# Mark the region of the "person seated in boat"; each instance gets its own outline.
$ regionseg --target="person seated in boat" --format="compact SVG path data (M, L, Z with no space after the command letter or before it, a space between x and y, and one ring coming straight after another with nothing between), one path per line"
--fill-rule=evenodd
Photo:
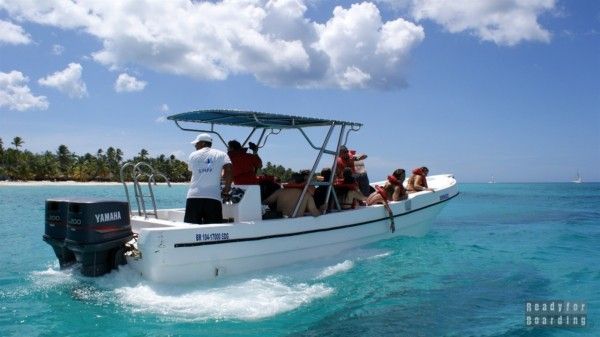
M285 216L292 217L296 203L299 199L301 195L307 180L305 175L298 173L293 173L291 182L284 185L284 188L277 190L266 199L262 204L269 205L276 204L276 210ZM297 216L303 216L306 212L315 217L321 214L315 204L313 194L315 190L314 186L310 186L307 192L301 202Z
M358 203L365 201L367 197L363 195L359 188L358 184L349 167L346 167L343 172L343 179L337 179L334 186L342 209L348 209L355 208Z
M336 178L343 179L343 172L345 168L350 168L354 177L359 185L359 189L364 195L368 195L373 191L369 184L369 180L363 161L367 158L367 154L357 155L355 150L350 150L345 146L341 145L339 149L339 154L336 165Z
M407 187L408 193L413 193L423 191L434 191L434 189L428 187L426 176L427 176L429 172L428 168L423 166L415 169L412 172L412 176L408 179L407 183Z
M323 210L328 189L328 186L321 185L315 189L314 198L315 204L317 208ZM321 171L319 181L325 182L329 182L331 178L332 172L331 168L323 168Z
M398 201L407 199L408 195L406 190L403 185L405 178L405 170L400 168L394 171L391 176L389 175L383 187L379 186L376 186L376 191L370 194L366 201L367 205L381 204L385 204L389 201Z
M256 175L259 169L262 168L262 161L257 153L258 149L257 145L251 142L249 143L249 147L252 151L252 154L248 153L246 148L243 148L241 144L236 140L232 140L228 142L228 155L231 161L232 165L233 182L237 185L254 185L259 183Z

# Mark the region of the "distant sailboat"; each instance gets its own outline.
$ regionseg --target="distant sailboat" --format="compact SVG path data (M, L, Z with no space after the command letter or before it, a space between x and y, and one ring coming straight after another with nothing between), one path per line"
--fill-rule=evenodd
M575 180L571 181L574 183L582 183L582 179L579 173L579 172L578 170Z
M492 174L490 181L488 181L488 183L493 184L495 183L495 179L493 175Z

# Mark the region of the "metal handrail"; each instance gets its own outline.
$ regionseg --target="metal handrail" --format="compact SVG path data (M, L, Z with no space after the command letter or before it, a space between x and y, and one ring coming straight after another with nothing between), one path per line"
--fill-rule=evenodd
M133 166L132 174L132 178L134 186L134 194L138 210L138 215L143 215L146 219L151 214L158 218L156 202L152 186L152 182L155 186L156 184L155 176L162 177L166 182L169 187L171 187L169 179L163 174L157 171L149 164L145 162L139 162L135 164L131 162L122 165L120 172L120 177L124 187L129 207L130 214L131 212L131 205L128 187L125 181L125 177L124 172L127 167ZM149 195L144 195L139 179L145 176L148 177L148 183ZM154 212L150 213L147 211L144 198L147 197L151 199ZM141 167L145 167L149 172L145 172Z

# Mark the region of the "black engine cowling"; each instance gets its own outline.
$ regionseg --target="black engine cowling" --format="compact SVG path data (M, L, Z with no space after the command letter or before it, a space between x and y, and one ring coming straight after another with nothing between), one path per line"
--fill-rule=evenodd
M86 276L99 276L107 273L125 262L123 255L125 250L124 245L133 238L130 223L128 202L97 199L87 199L55 200L46 200L47 225L44 240L52 246L59 260L62 267L74 262L69 259L72 254L77 262L81 263L81 273ZM55 211L63 215L66 209L66 228L63 233L62 227L53 226L47 219L56 219Z
M66 236L68 216L68 207L69 201L66 199L46 199L45 216L45 233L43 237L44 241L51 245L59 261L61 269L62 268L68 267L76 261L75 256L72 251L66 248L64 241Z

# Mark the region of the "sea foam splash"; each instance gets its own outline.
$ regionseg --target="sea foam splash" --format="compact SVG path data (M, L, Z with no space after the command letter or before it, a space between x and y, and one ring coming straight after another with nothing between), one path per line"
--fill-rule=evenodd
M236 320L258 320L294 310L302 306L332 294L335 290L321 281L327 278L350 270L355 267L355 262L386 257L390 252L368 249L359 249L351 252L352 257L341 262L335 258L315 264L307 263L280 270L273 274L256 276L250 279L246 278L231 279L225 282L199 285L171 285L154 283L144 279L129 266L124 266L115 271L98 278L89 278L81 276L77 267L58 271L58 265L51 266L46 270L31 273L31 278L35 287L40 291L45 292L67 287L73 299L103 304L112 303L132 312L154 314L170 319L186 321L200 321L229 319Z
M317 277L317 279L323 279L329 277L333 275L347 271L353 268L354 266L354 262L350 260L346 260L342 262L335 265L324 268L321 272Z
M119 302L124 306L135 312L158 314L188 320L198 321L228 319L255 320L273 316L285 312L293 310L316 299L325 297L332 293L333 289L321 284L309 284L303 283L287 284L275 276L262 279L253 279L220 287L193 289L183 289L171 286L143 284L121 287L114 290Z

